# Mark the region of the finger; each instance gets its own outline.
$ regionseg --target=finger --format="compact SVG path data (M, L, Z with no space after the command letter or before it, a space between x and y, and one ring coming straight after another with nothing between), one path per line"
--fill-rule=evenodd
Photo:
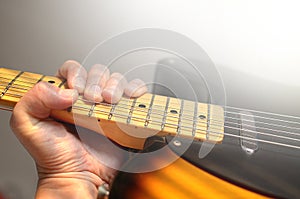
M124 91L125 95L129 97L139 97L146 93L148 89L147 88L145 84L142 80L138 79L133 79L135 80L130 81Z
M61 109L65 109L71 106L74 100L76 100L78 96L78 92L73 89L66 89L64 90L44 82L40 82L24 96L21 99L16 105L13 111L13 118L16 118L19 124L19 125L14 124L13 127L17 127L22 124L32 126L38 122L39 120L48 118L51 114L51 110L56 109L56 110Z
M92 67L88 74L86 85L86 87L84 91L84 97L89 100L92 100L96 102L100 102L103 101L102 95L102 91L105 86L107 81L108 81L110 74L110 73L107 67L99 64L97 64L93 66Z
M58 77L61 77L67 79L68 86L69 88L78 90L79 93L83 93L84 89L86 84L87 74L86 70L77 62L73 60L69 60L64 63L58 71L57 74Z
M123 94L125 88L127 84L127 82L123 75L122 75L119 73L113 73L110 77L106 84L106 85L102 93L102 96L106 102L111 103L117 103L121 98Z

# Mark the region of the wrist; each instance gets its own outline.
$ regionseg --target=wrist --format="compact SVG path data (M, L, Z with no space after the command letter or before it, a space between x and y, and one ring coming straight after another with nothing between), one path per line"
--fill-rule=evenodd
M67 173L69 174L59 174L48 176L44 176L39 178L36 196L37 199L58 198L56 199L65 198L85 198L89 199L89 198L93 199L97 198L98 191L98 187L103 183L101 179L89 174L81 173L71 173L73 174Z

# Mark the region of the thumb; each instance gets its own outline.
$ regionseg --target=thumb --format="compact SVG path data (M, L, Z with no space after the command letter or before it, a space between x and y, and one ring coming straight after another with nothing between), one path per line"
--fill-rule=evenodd
M12 118L20 124L25 124L29 122L33 125L40 120L48 118L50 116L51 110L55 109L58 110L65 109L71 106L74 100L76 100L78 96L78 91L71 89L61 89L50 84L45 82L40 82L31 89L28 93L24 95L16 105L13 111L13 116ZM12 128L14 125L12 123Z

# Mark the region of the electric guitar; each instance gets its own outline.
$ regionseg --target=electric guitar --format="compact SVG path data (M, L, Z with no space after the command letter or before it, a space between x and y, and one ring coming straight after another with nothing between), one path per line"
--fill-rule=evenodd
M118 104L93 103L80 97L70 109L53 111L51 117L64 122L78 125L104 135L122 147L142 151L136 154L148 153L157 150L164 149L161 155L153 157L142 163L137 155L127 164L123 170L137 169L151 165L166 165L159 170L140 173L120 172L112 186L109 198L271 198L296 198L300 196L300 118L256 111L252 111L231 107L223 107L216 105L196 102L148 93L136 99L122 98ZM2 110L11 110L23 95L37 83L41 81L48 82L62 88L66 88L66 81L55 77L19 71L4 68L0 68L0 104ZM88 123L95 121L101 126L101 130ZM175 160L168 165L170 159Z

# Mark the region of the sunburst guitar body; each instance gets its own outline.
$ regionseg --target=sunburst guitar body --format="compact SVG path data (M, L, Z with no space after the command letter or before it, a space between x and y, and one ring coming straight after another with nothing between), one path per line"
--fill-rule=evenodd
M300 198L300 118L296 117L229 107L225 107L162 96L148 93L136 99L124 98L117 104L113 105L109 104L88 102L81 98L68 110L53 111L51 117L60 121L74 124L74 118L76 117L76 124L104 135L117 144L134 151L131 158L116 178L110 190L110 198L128 198L132 199L153 198L262 198ZM21 97L38 82L45 81L62 88L65 88L65 81L58 78L3 68L0 68L0 87L1 91L0 100L1 109L11 110ZM141 160L144 155L154 151L160 151L159 155L153 155ZM102 129L92 127L89 121L97 121ZM130 134L124 132L120 126L129 130Z

